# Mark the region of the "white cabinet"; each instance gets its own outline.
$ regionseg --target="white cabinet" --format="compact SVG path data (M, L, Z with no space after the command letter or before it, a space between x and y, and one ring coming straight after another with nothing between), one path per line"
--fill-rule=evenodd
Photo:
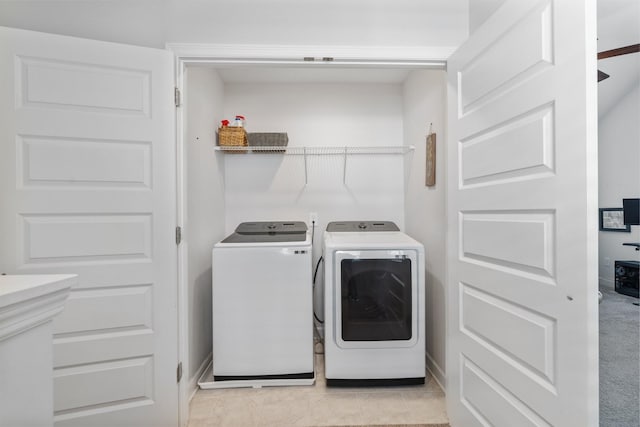
M52 318L62 311L71 287L77 283L76 275L19 275L0 277L0 426L36 426L40 427L53 425L53 361Z

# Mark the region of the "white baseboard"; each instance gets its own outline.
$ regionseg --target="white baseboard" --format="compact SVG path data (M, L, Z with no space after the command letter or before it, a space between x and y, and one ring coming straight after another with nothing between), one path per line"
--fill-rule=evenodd
M446 395L446 390L445 386L446 382L446 377L445 373L435 361L427 351L426 355L426 359L427 363L426 362L427 369L443 391L444 391Z
M212 353L209 354L204 360L193 377L189 379L189 400L190 402L199 388L198 383L199 380L203 375L212 361Z

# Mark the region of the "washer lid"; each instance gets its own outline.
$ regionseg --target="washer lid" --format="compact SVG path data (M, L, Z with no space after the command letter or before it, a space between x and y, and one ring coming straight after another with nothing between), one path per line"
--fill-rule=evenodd
M383 231L400 231L396 224L390 221L342 221L340 222L330 222L327 226L326 232L360 232Z
M235 232L222 241L221 243L254 243L277 242L297 242L306 240L307 227L305 223L301 221L290 221L288 222L245 222L238 225Z

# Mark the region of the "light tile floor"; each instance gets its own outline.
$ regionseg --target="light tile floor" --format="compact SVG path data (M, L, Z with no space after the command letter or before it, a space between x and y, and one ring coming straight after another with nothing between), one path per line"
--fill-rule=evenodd
M428 376L424 386L359 388L326 387L324 373L322 355L317 355L316 360L316 384L312 386L276 387L209 390L198 390L191 403L189 427L264 427L279 427L380 424L448 423L448 417L446 413L444 393L436 382Z

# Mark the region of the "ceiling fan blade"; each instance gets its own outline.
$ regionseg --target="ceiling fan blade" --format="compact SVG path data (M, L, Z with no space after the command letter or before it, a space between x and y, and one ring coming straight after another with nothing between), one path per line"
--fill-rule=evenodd
M598 59L602 59L607 58L623 55L636 52L640 52L640 44L636 44L618 48L609 50L598 53Z
M611 76L599 70L598 71L598 82L599 82L606 79L610 77Z

